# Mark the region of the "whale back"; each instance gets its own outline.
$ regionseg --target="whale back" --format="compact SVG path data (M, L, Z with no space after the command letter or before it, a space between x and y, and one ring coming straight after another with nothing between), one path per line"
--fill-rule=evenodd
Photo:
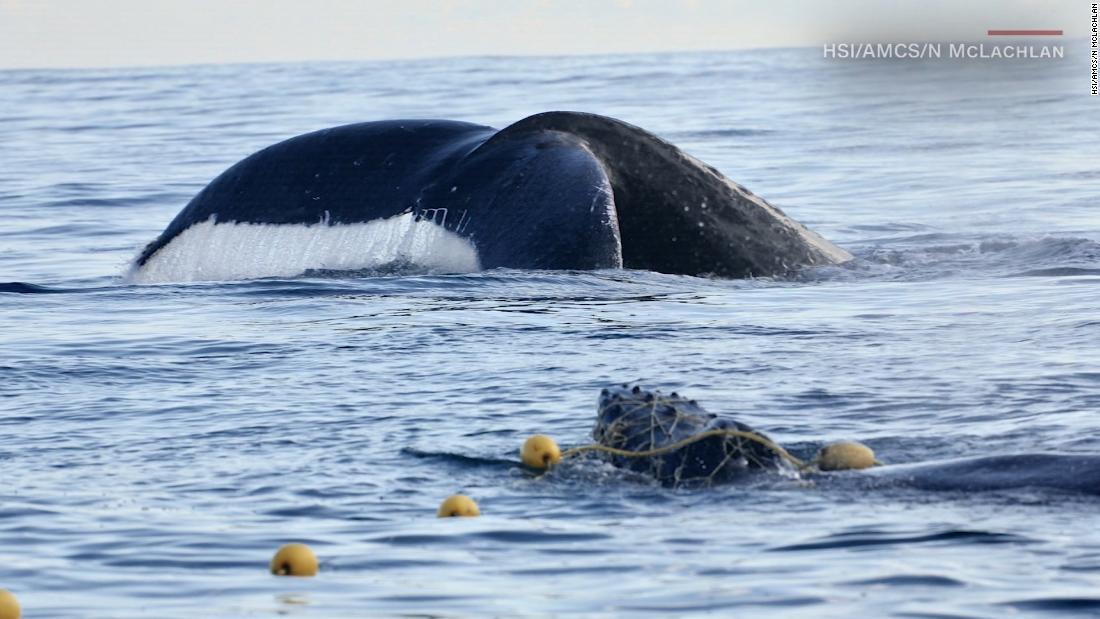
M927 490L965 492L992 491L1031 488L1100 495L1100 456L1089 454L1059 454L1025 453L970 457L941 461L911 463L871 469L865 472L879 484L893 484Z

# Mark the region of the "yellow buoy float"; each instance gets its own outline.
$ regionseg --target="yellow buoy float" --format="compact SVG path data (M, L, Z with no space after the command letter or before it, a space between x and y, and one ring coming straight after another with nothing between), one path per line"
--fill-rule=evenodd
M480 516L480 511L476 502L469 497L461 494L457 494L449 497L440 505L437 514L439 518L452 517L475 517Z
M561 462L561 451L558 445L551 437L544 435L533 435L526 440L521 450L521 458L524 465L534 469L545 470Z
M878 464L873 450L864 444L856 442L839 442L824 446L813 461L821 471L834 471L870 468Z
M21 615L21 608L16 597L9 591L5 589L0 589L0 619L20 619Z
M270 567L272 574L284 576L312 577L318 573L319 565L317 557L309 547L300 543L291 543L280 548L272 559Z

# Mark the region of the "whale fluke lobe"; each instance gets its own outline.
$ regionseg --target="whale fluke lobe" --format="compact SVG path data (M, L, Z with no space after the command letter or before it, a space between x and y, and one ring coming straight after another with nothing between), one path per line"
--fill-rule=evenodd
M142 251L130 275L137 282L284 276L313 269L358 270L408 262L456 272L481 268L562 269L634 268L681 274L744 277L781 275L799 267L844 262L852 257L697 159L638 127L608 117L576 112L548 112L528 117L500 131L476 124L436 120L400 120L359 123L308 133L265 148L226 170L191 200L160 236Z
M618 217L624 267L690 275L710 274L733 278L780 275L798 267L840 263L851 259L851 255L783 214L780 210L723 176L720 172L654 135L622 121L594 114L571 112L547 112L522 119L491 138L489 144L514 136L556 132L570 136L599 160L610 181Z

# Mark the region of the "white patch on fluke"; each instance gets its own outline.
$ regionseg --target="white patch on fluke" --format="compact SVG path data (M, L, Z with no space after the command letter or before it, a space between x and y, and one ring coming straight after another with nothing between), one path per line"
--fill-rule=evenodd
M214 223L214 218L190 226L154 254L144 265L132 268L127 276L128 282L142 284L172 282L236 280L268 277L295 277L309 270L358 270L375 268L398 262L440 272L471 272L480 270L479 257L471 242L429 221L416 221L415 215L408 213L386 219L362 223L331 225L320 223L311 225L295 224Z

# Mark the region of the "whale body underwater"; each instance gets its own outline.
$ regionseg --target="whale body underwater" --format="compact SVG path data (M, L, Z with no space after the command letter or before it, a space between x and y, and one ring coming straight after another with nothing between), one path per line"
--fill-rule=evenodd
M620 451L600 455L612 465L652 477L666 486L701 486L742 481L761 473L781 473L784 479L796 478L834 486L854 485L859 489L905 487L921 490L969 493L1027 489L1100 496L1100 456L1092 454L988 454L945 460L876 466L856 471L827 471L811 468L798 471L779 455L780 446L764 433L734 419L708 412L697 402L675 393L667 394L624 385L602 390L598 401L596 422L591 436L597 443ZM737 437L713 435L716 431L734 431L758 437L760 442ZM655 455L643 455L661 447L672 449Z
M445 270L465 271L496 268L581 270L619 268L736 278L784 275L801 267L844 263L852 256L714 169L647 131L613 118L579 112L548 112L531 116L500 130L464 122L437 120L395 120L359 123L307 133L265 148L229 168L203 188L136 260L129 276L136 282L207 280L296 275L312 270L359 270L405 261Z

